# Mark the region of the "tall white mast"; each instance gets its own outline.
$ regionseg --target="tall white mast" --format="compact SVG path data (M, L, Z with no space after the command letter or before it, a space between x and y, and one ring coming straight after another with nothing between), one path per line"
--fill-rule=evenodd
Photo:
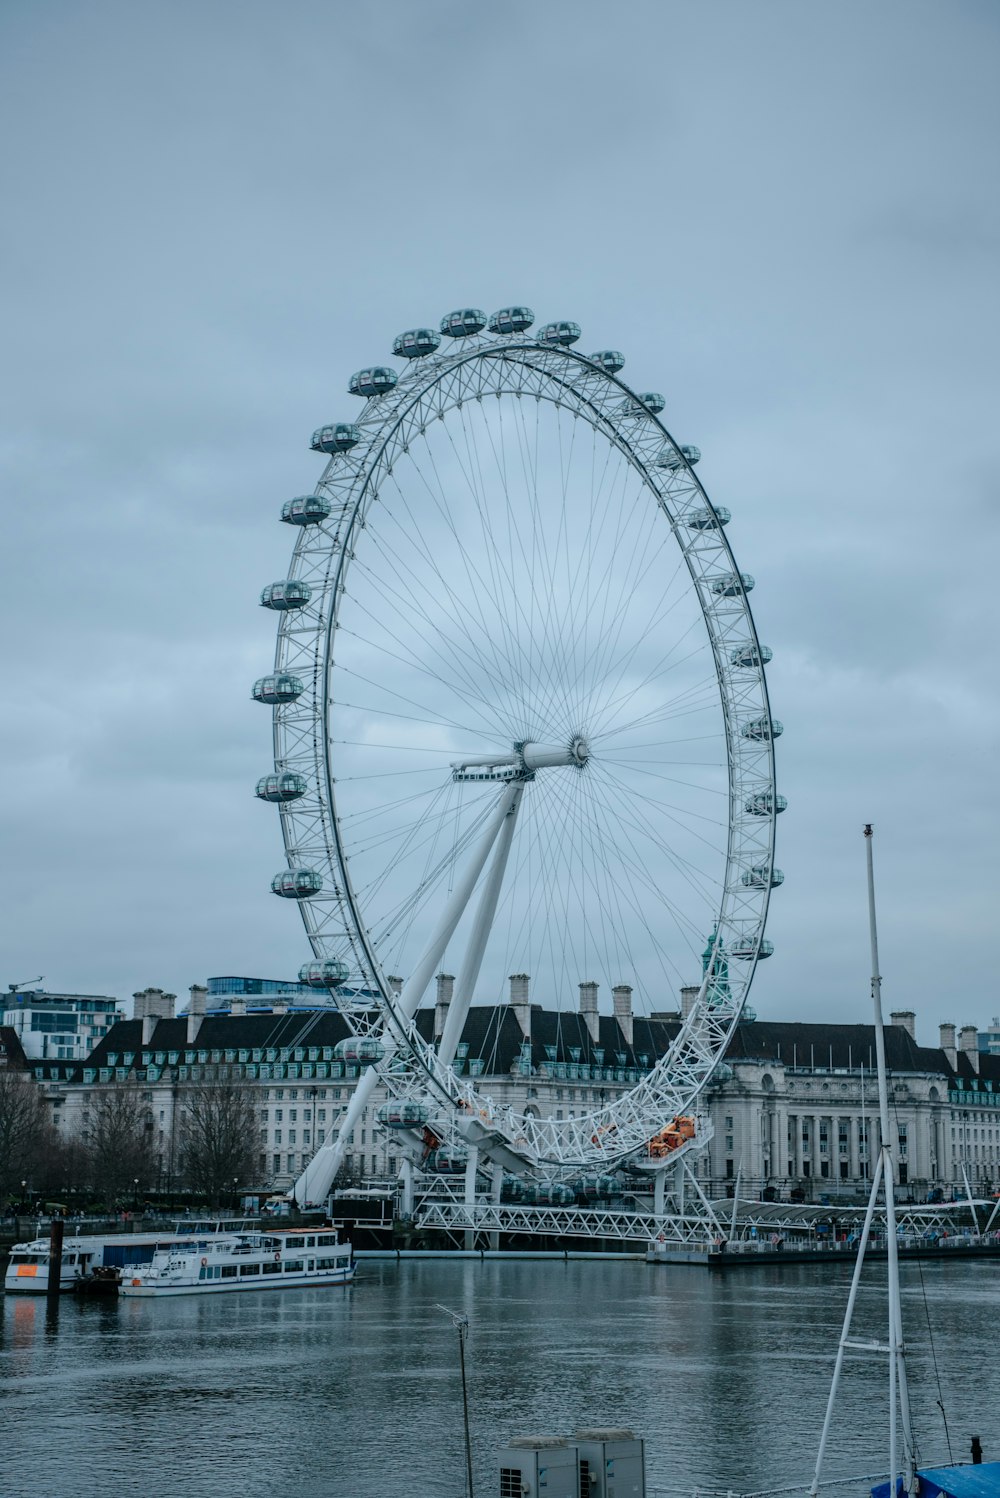
M915 1456L911 1425L901 1313L894 1191L894 1173L891 1138L875 907L871 824L865 824L865 833L872 974L871 987L874 1015L880 1127L880 1145L850 1290L812 1482L809 1490L810 1498L816 1497L846 1350L883 1351L889 1354L889 1454L890 1494L895 1494L900 1470L898 1459L897 1414L902 1434L902 1474L904 1492L913 1495L917 1486ZM852 1339L849 1332L880 1184L885 1194L888 1271L888 1343Z

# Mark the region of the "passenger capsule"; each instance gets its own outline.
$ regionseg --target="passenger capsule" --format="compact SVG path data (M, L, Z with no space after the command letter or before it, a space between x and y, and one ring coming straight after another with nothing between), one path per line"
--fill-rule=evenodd
M287 579L269 584L262 591L260 597L260 605L276 611L287 612L305 607L311 599L312 591L308 584L298 579Z
M379 1122L385 1126L398 1129L420 1127L426 1124L430 1116L430 1108L420 1101L391 1101L384 1104L378 1109L377 1116Z
M252 691L253 699L266 705L282 705L296 700L305 690L305 684L300 678L290 673L281 672L263 677L255 682Z
M457 338L479 334L487 325L487 317L480 309L466 308L450 312L441 319L440 332L446 337Z
M302 526L319 524L330 515L332 507L328 499L321 495L297 496L283 503L280 516L282 522Z
M751 960L755 954L761 961L773 955L774 947L772 942L765 938L761 939L758 944L756 936L745 936L737 939L729 949L728 955L739 960Z
M570 1205L575 1202L576 1194L571 1186L561 1181L543 1180L533 1183L527 1183L524 1198L526 1202L532 1201L532 1196L528 1193L533 1190L533 1200L534 1204L555 1206Z
M727 597L734 597L752 590L755 585L754 577L747 573L725 573L710 579L711 591L718 596Z
M348 965L339 959L320 959L304 963L299 971L299 982L307 985L311 988L320 989L334 988L346 982L350 971Z
M505 1175L502 1180L500 1192L500 1202L505 1203L518 1203L524 1200L524 1182L518 1177L514 1175Z
M490 317L488 324L489 331L499 334L511 334L524 332L531 327L534 321L534 313L529 307L508 307L496 312Z
M307 868L285 869L274 876L271 882L271 891L282 898L297 899L307 899L319 893L323 887L323 878L317 871Z
M637 398L642 408L653 414L658 414L664 410L666 402L664 396L657 392L645 392L638 394Z
M255 794L259 799L272 803L280 804L297 800L307 792L308 784L305 778L296 772L287 771L268 774L261 777L256 784Z
M396 371L388 367L378 366L360 370L351 376L348 387L349 393L364 397L374 397L386 394L396 385L398 377Z
M468 1163L468 1152L463 1146L443 1146L430 1152L424 1164L425 1169L437 1174L456 1174L464 1171Z
M347 423L337 423L321 427L314 432L311 441L311 450L325 453L331 455L348 451L359 443L362 435L360 429L355 425Z
M717 506L710 503L707 508L696 511L689 515L684 522L689 528L699 531L706 531L727 525L731 519L731 512L724 506Z
M617 374L624 366L626 361L624 355L618 351L612 350L604 350L596 352L589 356L591 361L596 364L608 374Z
M768 742L780 736L783 732L783 725L779 720L763 717L759 717L744 723L740 731L743 737L756 742Z
M782 884L784 880L784 873L778 868L770 868L765 864L755 864L742 872L741 881L746 887L759 889L768 888L774 888Z
M787 807L787 799L782 795L773 793L769 790L755 793L744 801L744 809L749 815L758 816L771 816L772 810L776 814L783 812Z
M656 466L670 470L675 471L685 466L693 467L701 459L701 452L697 447L689 445L681 445L677 447L670 445L665 445L655 459Z
M396 355L409 359L425 357L435 352L440 345L440 335L432 329L420 328L403 332L394 339L392 352Z
M363 1066L370 1066L382 1060L385 1054L385 1045L375 1037L347 1037L334 1045L334 1056L336 1060Z
M539 342L552 345L567 346L577 342L581 335L581 330L578 324L568 321L548 323L539 329L536 336Z
M758 646L752 643L748 642L733 649L730 653L730 661L734 666L747 669L760 667L770 662L773 657L773 652L770 647L762 645Z

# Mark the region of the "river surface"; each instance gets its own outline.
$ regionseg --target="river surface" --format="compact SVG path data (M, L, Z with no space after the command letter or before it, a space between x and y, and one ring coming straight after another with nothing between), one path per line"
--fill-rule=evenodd
M456 1260L362 1261L352 1287L81 1304L64 1295L52 1314L42 1298L5 1296L0 1323L0 1490L5 1498L428 1498L463 1498L464 1458L457 1334L437 1302L469 1316L467 1362L477 1498L496 1498L497 1451L515 1434L567 1434L579 1425L629 1426L646 1440L649 1489L677 1493L709 1488L746 1492L802 1482L811 1472L849 1280L849 1265L787 1265L712 1274L703 1269L625 1261ZM967 1455L969 1433L981 1434L987 1460L1000 1458L1000 1268L994 1261L902 1266L913 1401L923 1461L946 1459L948 1448L938 1397L944 1405L956 1460ZM877 1472L887 1464L885 1359L852 1358L845 1377L825 1475ZM860 1296L856 1334L881 1334L883 1266L873 1266Z

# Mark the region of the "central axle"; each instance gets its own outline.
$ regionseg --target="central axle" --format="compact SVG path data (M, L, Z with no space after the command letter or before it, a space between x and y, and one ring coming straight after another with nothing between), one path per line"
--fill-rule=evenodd
M452 777L454 782L475 781L506 782L520 780L530 780L538 770L551 767L568 766L582 770L590 756L590 749L586 739L578 735L564 745L548 745L531 742L514 743L512 753L473 757L452 763Z

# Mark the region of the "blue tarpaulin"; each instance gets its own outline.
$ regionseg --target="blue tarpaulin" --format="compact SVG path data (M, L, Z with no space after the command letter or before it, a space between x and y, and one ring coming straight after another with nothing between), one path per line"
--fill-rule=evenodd
M977 1464L965 1464L953 1467L919 1469L919 1498L969 1498L1000 1498L1000 1462ZM872 1498L889 1498L890 1484L886 1482L871 1489ZM897 1479L896 1491L899 1498L903 1498L902 1479Z

